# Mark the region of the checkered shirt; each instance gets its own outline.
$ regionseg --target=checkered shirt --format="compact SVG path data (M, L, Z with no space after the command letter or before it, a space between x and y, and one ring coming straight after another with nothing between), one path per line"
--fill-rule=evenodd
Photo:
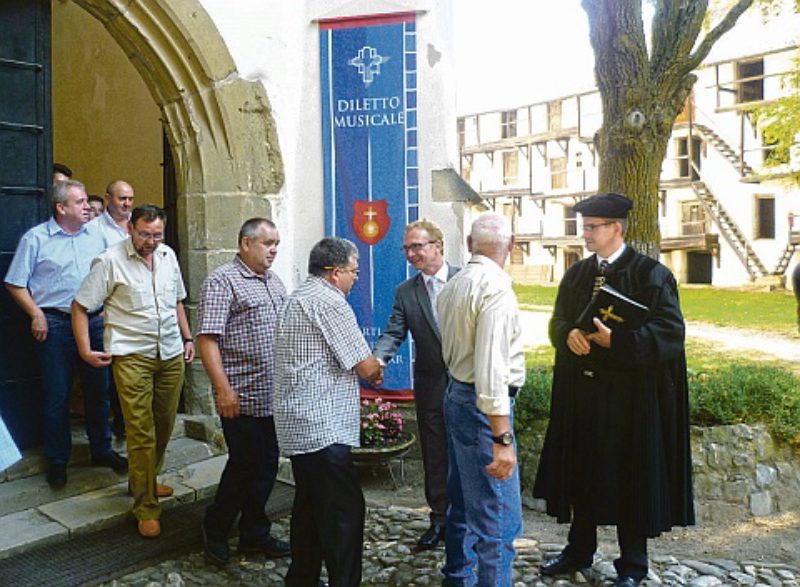
M220 267L207 277L202 286L198 314L198 334L216 334L225 373L231 386L238 393L242 415L265 417L272 414L272 405L275 351L275 326L286 297L286 290L280 278L270 270L263 277L255 273L237 256L233 261Z
M311 276L290 295L278 323L276 338L276 375L273 407L277 437L282 454L289 456L314 452L335 444L359 446L360 427L359 380L353 366L370 356L371 352L358 325L354 314L341 291L320 277Z

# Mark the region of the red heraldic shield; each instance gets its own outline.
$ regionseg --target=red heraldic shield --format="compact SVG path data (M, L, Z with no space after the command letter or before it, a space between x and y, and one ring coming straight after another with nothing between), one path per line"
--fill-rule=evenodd
M359 200L354 200L353 205L354 211L352 221L353 226L356 236L364 243L368 245L374 245L381 241L387 234L391 224L387 211L387 201L383 200L375 200L371 201Z

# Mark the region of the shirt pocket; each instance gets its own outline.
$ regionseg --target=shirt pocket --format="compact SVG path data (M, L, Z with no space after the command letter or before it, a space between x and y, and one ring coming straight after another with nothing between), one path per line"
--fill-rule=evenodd
M131 311L142 310L152 305L152 291L145 285L129 285L125 284L118 287L120 288L114 293L120 301L120 306Z
M170 281L167 283L163 284L159 290L159 300L161 308L172 309L176 308L177 302L177 287L174 281Z

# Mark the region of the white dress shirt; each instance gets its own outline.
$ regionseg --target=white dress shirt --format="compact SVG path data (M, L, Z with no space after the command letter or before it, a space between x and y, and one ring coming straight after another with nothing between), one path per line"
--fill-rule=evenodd
M106 208L103 213L91 222L96 224L100 229L106 241L106 247L110 247L130 237L126 229L117 224Z
M511 279L494 261L484 256L474 254L467 266L446 283L438 297L438 310L442 340L442 355L451 376L462 382L475 384L476 406L486 415L510 415L509 386L521 387L525 380L525 365L516 295L511 286Z
M446 283L449 272L448 264L444 262L438 271L432 275L428 275L422 272L422 277L426 287L431 304L434 317L438 323L437 298Z

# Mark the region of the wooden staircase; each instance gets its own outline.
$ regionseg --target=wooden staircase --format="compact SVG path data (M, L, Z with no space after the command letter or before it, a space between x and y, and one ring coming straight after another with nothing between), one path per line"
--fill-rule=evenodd
M693 123L692 128L697 130L701 136L717 150L727 160L735 167L742 177L746 177L754 175L755 173L751 166L744 162L732 147L713 130L704 124Z
M781 257L772 273L775 275L780 275L784 274L798 246L798 243L788 243L783 252Z
M768 275L769 273L757 254L753 250L743 233L704 182L700 181L693 181L691 185L697 197L709 215L716 223L720 231L743 264L752 280Z

